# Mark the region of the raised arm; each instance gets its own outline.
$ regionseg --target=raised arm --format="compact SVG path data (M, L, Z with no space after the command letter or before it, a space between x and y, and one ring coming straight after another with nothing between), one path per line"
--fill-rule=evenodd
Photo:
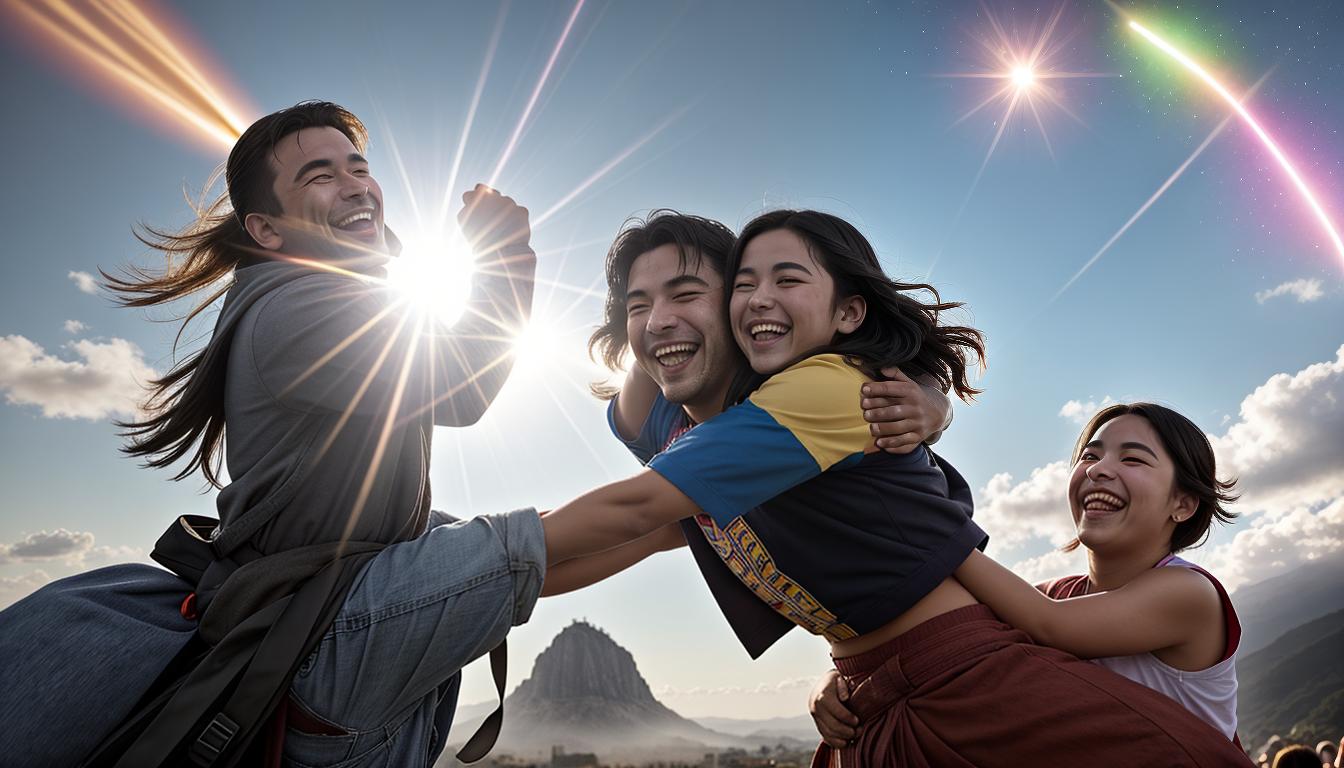
M619 438L626 441L631 441L636 439L649 416L655 401L659 394L659 386L637 364L632 366L612 406L613 428Z
M1128 655L1162 650L1187 643L1221 621L1221 602L1210 580L1185 568L1154 568L1118 589L1064 600L1052 600L1026 581L979 551L974 551L954 575L976 598L990 607L1004 621L1028 633L1035 641L1087 658Z
M898 368L892 367L881 370L888 380L867 382L862 385L860 404L878 447L890 453L904 454L914 450L920 443L934 445L951 423L953 413L950 398L939 388L936 380L927 376L908 377Z
M514 361L513 348L516 336L528 321L534 292L536 257L529 245L530 231L527 209L481 184L463 195L463 207L458 216L460 230L477 257L472 293L460 321L435 344L435 354L453 359L458 369L456 378L435 391L434 422L443 426L464 426L474 423L484 414L507 380Z

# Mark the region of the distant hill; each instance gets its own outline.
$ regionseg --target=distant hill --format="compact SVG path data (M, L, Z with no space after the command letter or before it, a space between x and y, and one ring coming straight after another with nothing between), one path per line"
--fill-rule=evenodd
M1311 744L1321 739L1337 740L1344 732L1344 610L1339 610L1295 628L1277 638L1259 651L1240 657L1237 666L1239 684L1238 699L1238 729L1247 748L1256 748L1275 733Z
M562 746L567 753L595 753L604 761L638 762L649 756L698 762L707 752L753 745L752 741L712 730L683 717L657 701L639 671L631 654L612 640L604 631L584 622L576 622L562 630L536 660L531 675L505 700L505 722L492 756L508 754L525 758L549 757L554 746ZM481 722L479 717L453 730L464 738Z
M1241 656L1261 650L1289 630L1332 612L1344 609L1344 557L1327 557L1276 577L1240 588L1231 596L1243 625Z
M792 717L781 717L754 720L716 717L705 717L693 718L696 722L712 730L765 743L775 740L813 744L820 739L811 716L805 714Z

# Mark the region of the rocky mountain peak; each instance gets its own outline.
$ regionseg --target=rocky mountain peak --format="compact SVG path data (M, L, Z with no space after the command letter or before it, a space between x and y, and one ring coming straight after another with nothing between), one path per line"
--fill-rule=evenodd
M513 697L559 703L580 699L602 699L617 703L633 703L652 704L656 701L647 683L639 673L633 656L609 637L604 631L583 621L575 621L559 633L537 658L531 676L514 692Z

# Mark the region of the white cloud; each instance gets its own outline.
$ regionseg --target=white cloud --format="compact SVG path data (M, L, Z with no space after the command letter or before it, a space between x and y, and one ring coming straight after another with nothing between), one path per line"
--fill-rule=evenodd
M19 576L0 578L0 609L4 608L21 599L50 581L51 577L45 572L39 569Z
M10 404L39 406L47 418L78 418L96 420L113 415L134 415L144 394L144 383L158 375L147 364L140 349L128 340L113 338L103 342L80 340L65 345L82 360L74 361L59 359L22 335L0 336L0 389Z
M1060 410L1058 415L1083 426L1098 410L1116 401L1106 394L1100 402L1092 401L1082 402L1075 400L1069 400Z
M1236 534L1232 541L1214 548L1198 560L1211 571L1216 573L1230 592L1245 584L1261 581L1287 572L1305 562L1336 554L1344 549L1344 497L1313 513L1311 506L1300 506L1276 517L1262 515Z
M1271 299L1287 295L1295 297L1298 303L1307 303L1321 298L1324 294L1321 280L1313 278L1311 279L1301 279L1283 283L1272 289L1258 291L1255 295L1255 300L1262 305Z
M64 322L64 328L67 333L74 334L80 333L88 328L86 324L80 321L71 319Z
M72 531L63 528L59 528L52 532L42 531L29 535L10 545L0 544L0 562L34 560L47 560L60 558L78 560L93 547L94 537L92 533Z
M67 277L74 282L79 290L87 294L96 294L98 285L95 278L91 274L81 271L69 271Z
M1038 556L1021 560L1013 564L1011 568L1017 575L1032 584L1036 584L1069 575L1087 572L1087 565L1086 549L1079 547L1071 552L1065 552L1056 548Z
M1053 547L1065 543L1073 537L1074 529L1067 501L1067 485L1070 469L1068 461L1058 461L1034 470L1026 481L1015 483L1009 473L996 474L980 491L976 501L975 520L990 536L991 554L1015 547L1036 539L1046 539Z
M1315 505L1344 496L1344 414L1344 346L1339 347L1335 360L1311 365L1293 374L1277 373L1241 402L1238 418L1222 436L1211 437L1222 474L1238 475L1243 497L1235 507L1244 513L1261 510L1272 515L1301 506Z
M1293 373L1277 373L1242 400L1236 420L1223 419L1224 434L1209 436L1218 460L1220 477L1237 476L1241 499L1230 508L1241 515L1233 540L1209 551L1194 551L1186 556L1206 563L1231 589L1283 573L1307 561L1344 550L1344 346L1339 347L1334 360L1313 364ZM1015 483L1009 474L996 474L978 494L976 518L991 536L991 554L1026 544L1048 543L1054 548L1072 538L1073 528L1065 497L1068 473L1066 462L1056 462L1034 470L1026 481ZM1053 551L1014 563L1011 568L1032 582L1080 570L1086 563ZM1073 401L1059 413L1069 419L1089 405Z

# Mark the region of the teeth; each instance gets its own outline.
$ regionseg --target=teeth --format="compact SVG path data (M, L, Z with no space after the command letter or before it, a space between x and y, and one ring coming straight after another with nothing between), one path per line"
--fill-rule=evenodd
M368 211L363 211L351 215L338 221L336 225L338 227L344 227L361 220L372 220L372 213Z
M698 347L695 343L675 343L656 348L653 353L660 363L667 366L676 366L690 359Z
M1118 509L1124 506L1125 502L1116 496L1112 494L1104 492L1094 492L1086 495L1083 499L1083 505L1084 509L1091 508L1099 504Z
M786 326L776 323L767 323L754 324L750 329L750 335L754 338L759 338L759 334L771 333L781 335L787 333L788 329Z

